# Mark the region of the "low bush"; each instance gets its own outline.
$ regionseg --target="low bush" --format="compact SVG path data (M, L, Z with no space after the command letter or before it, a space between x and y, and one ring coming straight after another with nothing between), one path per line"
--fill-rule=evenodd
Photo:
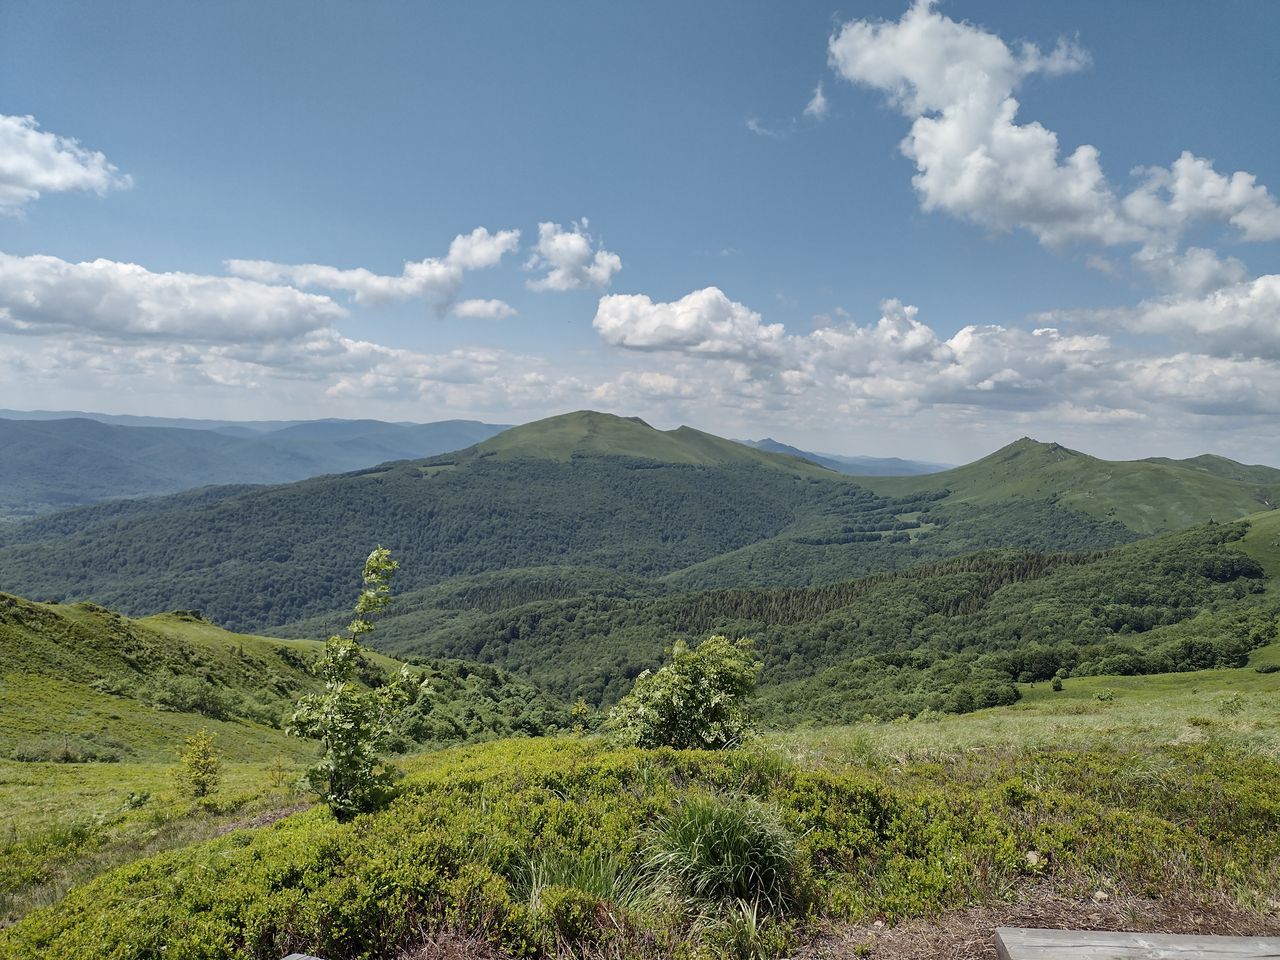
M53 736L21 743L14 748L11 755L12 760L23 762L88 763L92 762L115 763L123 759L130 751L128 746L120 740L104 735L87 734L79 736Z
M1280 760L1210 740L1144 752L1136 749L985 751L927 760L785 768L743 760L740 751L607 749L586 738L503 741L410 759L403 793L388 809L341 823L319 809L130 864L86 884L0 933L0 954L8 960L186 957L202 960L274 960L295 950L337 960L380 959L446 930L480 939L514 955L706 956L773 957L784 955L807 924L827 918L895 920L1009 895L1018 885L1048 881L1086 895L1104 880L1119 890L1155 895L1198 889L1264 907L1280 883ZM740 793L750 776L753 796Z

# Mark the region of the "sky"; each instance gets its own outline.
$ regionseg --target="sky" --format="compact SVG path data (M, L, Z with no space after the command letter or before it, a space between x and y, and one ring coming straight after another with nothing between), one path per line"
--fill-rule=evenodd
M0 407L233 419L349 417L520 422L584 407L827 452L966 462L1026 434L1111 458L1218 453L1248 462L1280 462L1280 73L1274 67L1280 5L1259 0L1036 3L948 2L464 2L88 3L0 0Z

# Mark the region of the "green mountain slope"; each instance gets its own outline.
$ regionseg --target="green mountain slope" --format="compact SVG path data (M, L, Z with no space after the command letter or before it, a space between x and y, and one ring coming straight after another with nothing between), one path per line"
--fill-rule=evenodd
M276 755L307 756L315 751L309 743L285 735L281 727L298 696L320 686L309 670L323 644L310 640L282 640L229 633L187 611L134 620L93 604L39 604L0 593L0 757L27 760L67 759L170 760L181 741L203 727L215 733L224 752L238 761L265 761ZM402 729L404 741L456 741L516 732L541 733L549 724L564 725L567 716L561 705L494 667L443 661L418 661L418 669L431 683L428 691L411 710ZM366 683L377 684L400 667L400 662L370 652L361 673Z
M1185 461L1160 460L1106 461L1054 444L1024 438L987 457L959 468L919 477L893 478L863 477L858 481L881 495L895 496L948 491L947 503L990 504L1009 499L1050 500L1099 518L1114 520L1139 533L1149 534L1177 529L1208 520L1231 521L1280 504L1280 470L1264 467L1246 467L1223 458L1207 456Z
M638 418L624 418L593 411L578 411L545 419L508 431L478 445L476 454L502 459L535 458L561 461L584 456L617 456L651 460L664 463L719 467L744 465L777 468L790 472L829 478L833 472L798 457L757 449L685 426L669 431L657 430Z

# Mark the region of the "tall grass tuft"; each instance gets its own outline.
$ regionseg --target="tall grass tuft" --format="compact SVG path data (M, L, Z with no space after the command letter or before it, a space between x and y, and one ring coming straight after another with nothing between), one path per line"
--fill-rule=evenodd
M750 797L714 796L692 796L659 822L649 839L649 867L666 880L681 894L702 902L745 902L757 904L770 911L781 912L794 900L797 851L795 840L773 809Z
M608 905L630 911L640 911L654 904L655 894L652 878L617 856L604 854L588 858L569 854L549 855L544 854L519 865L512 873L512 891L522 897L536 910L540 904L542 892L550 887L572 888L587 894Z

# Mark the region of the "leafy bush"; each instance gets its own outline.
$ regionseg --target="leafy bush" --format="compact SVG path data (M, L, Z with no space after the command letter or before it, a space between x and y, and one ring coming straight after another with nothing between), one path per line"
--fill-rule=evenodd
M369 690L356 683L363 669L366 681L381 679L370 675L358 638L372 630L371 617L385 607L390 599L390 580L399 565L385 548L377 547L366 559L362 574L364 588L355 606L355 615L348 628L349 636L330 636L316 670L326 684L323 693L302 696L289 722L289 732L321 740L324 752L320 760L307 771L308 783L340 821L377 808L390 799L397 772L382 760L381 753L394 733L398 714L410 699L409 684L411 675L406 665L394 682Z
M744 701L755 691L761 666L750 640L732 641L723 636L712 636L691 651L681 640L673 648L671 662L655 672L646 671L639 676L631 693L620 701L611 714L610 726L625 742L644 747L670 746L679 749L721 749L740 743L750 724Z

